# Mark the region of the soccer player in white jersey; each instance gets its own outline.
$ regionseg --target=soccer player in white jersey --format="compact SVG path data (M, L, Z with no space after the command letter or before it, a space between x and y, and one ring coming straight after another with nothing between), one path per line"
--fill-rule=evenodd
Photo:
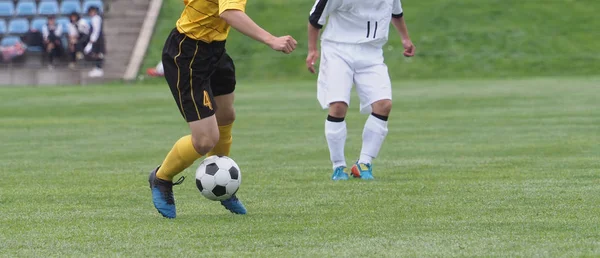
M344 150L347 132L345 118L350 101L351 90L354 83L360 100L360 113L370 114L364 126L362 147L359 158L350 170L353 177L367 180L374 179L372 172L372 160L377 157L388 131L387 124L392 105L391 84L387 67L384 63L383 48L387 41L391 22L402 37L405 56L410 57L415 54L415 47L411 41L403 15L403 11L400 0L317 0L310 13L308 26L309 44L309 52L305 63L310 72L315 73L314 65L319 56L317 45L320 29L328 22L321 40L321 61L318 78L318 100L324 109L330 109L325 124L325 133L333 166L332 180L348 180Z

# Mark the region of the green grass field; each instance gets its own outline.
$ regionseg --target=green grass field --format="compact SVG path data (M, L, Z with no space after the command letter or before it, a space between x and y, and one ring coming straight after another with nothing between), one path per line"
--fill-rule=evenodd
M600 1L594 0L556 0L534 1L512 0L462 0L458 1L438 0L402 0L413 43L417 46L417 57L410 59L402 57L400 37L396 32L390 33L390 41L384 49L386 60L394 79L453 78L500 78L544 76L598 75L600 69L600 52L598 48L600 21L597 17ZM290 34L300 42L297 51L288 56L271 51L268 47L250 40L233 29L227 47L237 65L240 78L252 80L256 78L276 78L280 80L307 80L311 78L304 66L307 50L306 36L308 16L314 0L248 0L247 13L259 24L276 35ZM160 54L168 33L173 29L183 7L182 0L164 0L161 16L144 64L144 68L155 66L160 59Z
M179 217L174 220L163 219L153 208L147 181L148 171L159 163L175 141L188 132L165 85L44 88L0 88L0 213L0 257L187 257L205 255L224 257L285 257L502 256L547 257L600 256L600 110L598 78L544 78L520 80L404 81L395 84L395 105L390 124L390 133L375 167L376 182L332 182L323 128L325 114L316 103L314 82L257 84L241 82L238 88L237 112L232 156L240 165L245 179L239 194L249 210L248 216L231 215L216 202L203 199L193 181L195 165L184 173L188 178L184 184L175 188ZM349 136L347 155L349 162L357 157L364 117L358 115L355 104L348 118Z

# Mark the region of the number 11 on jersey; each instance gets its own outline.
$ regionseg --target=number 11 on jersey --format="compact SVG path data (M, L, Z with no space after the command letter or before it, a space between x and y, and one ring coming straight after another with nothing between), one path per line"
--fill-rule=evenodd
M367 21L367 33L366 38L370 38L371 34L371 22L369 21ZM374 23L374 27L373 31L372 38L376 38L376 35L378 26L378 22L376 20Z

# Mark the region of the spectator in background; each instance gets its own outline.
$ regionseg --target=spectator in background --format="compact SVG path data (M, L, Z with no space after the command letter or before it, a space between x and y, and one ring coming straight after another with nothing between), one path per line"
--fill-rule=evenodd
M41 51L44 49L44 42L41 30L43 28L36 29L38 28L31 27L30 29L25 35L23 39L25 44L27 45L27 47L33 50L34 49Z
M87 74L91 77L102 77L104 74L103 70L103 66L105 50L105 41L103 33L103 21L98 12L100 8L93 6L88 9L88 14L91 18L91 29L90 40L84 49L84 53L89 56L96 61L96 67Z
M83 59L83 53L84 47L88 44L90 37L90 26L86 20L82 19L77 12L73 12L70 16L69 33L69 48L68 46L70 62L68 66L72 69L75 68L75 64L77 60Z
M48 17L48 22L42 29L42 34L44 42L44 48L48 58L49 63L48 66L51 70L54 66L54 59L63 55L63 48L61 40L62 30L61 26L57 26L56 20L54 16Z
M26 50L26 45L22 42L20 40L15 43L15 44L8 46L0 46L0 57L2 61L7 63L13 60L14 59L24 55Z

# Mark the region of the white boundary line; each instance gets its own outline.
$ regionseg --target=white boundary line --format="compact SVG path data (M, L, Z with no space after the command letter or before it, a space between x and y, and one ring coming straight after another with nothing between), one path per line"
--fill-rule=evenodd
M147 50L149 44L162 6L163 0L151 0L151 2L143 24L139 35L132 53L125 73L123 79L127 81L131 81L136 79L143 60Z

